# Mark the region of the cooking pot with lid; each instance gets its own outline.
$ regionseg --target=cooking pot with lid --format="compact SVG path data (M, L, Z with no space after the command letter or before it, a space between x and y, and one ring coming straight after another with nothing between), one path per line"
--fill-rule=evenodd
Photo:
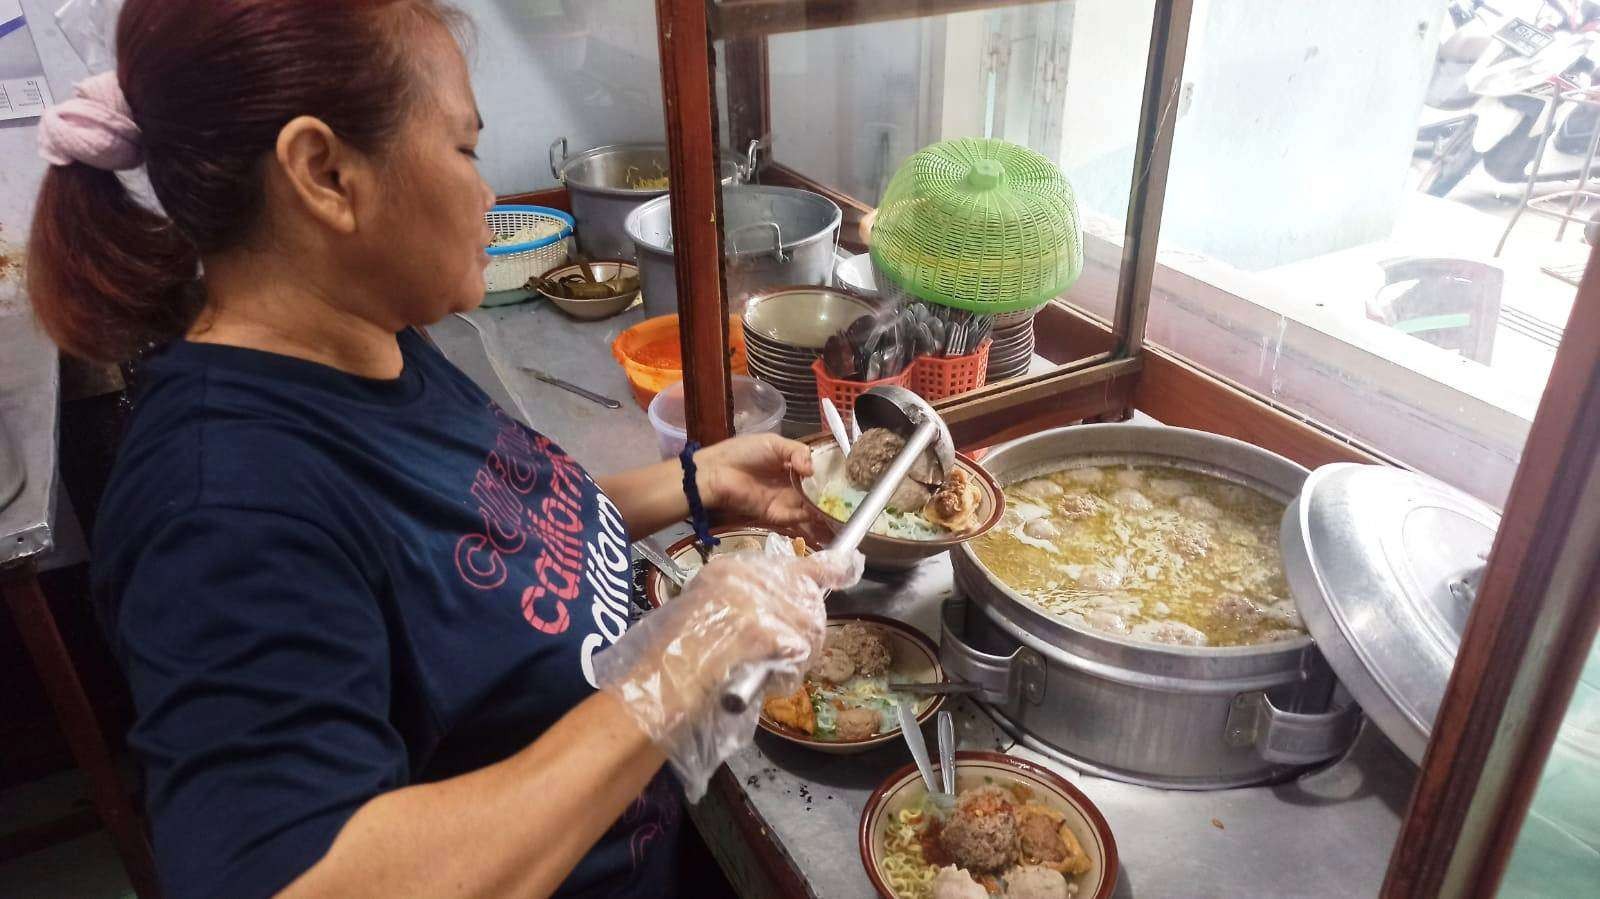
M1071 625L1030 602L987 569L969 544L953 551L957 595L944 608L941 656L951 674L979 683L1002 724L1028 746L1083 770L1128 782L1179 789L1221 789L1280 779L1344 753L1356 736L1363 716L1310 637L1239 647L1192 647L1151 643ZM1222 478L1289 504L1309 476L1306 469L1274 453L1227 437L1185 429L1128 424L1096 424L1057 429L1018 440L990 453L982 463L1003 485L1068 467L1128 463L1163 465Z

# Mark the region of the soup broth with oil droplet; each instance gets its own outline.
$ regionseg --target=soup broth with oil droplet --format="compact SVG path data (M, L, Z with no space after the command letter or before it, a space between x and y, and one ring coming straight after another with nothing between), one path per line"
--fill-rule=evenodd
M1286 505L1247 487L1199 473L1155 465L1109 465L1071 468L1011 484L1006 488L1007 512L1000 525L972 544L978 557L993 574L1034 605L1072 625L1154 643L1218 647L1250 645L1296 638L1306 633L1289 594L1279 550L1277 530Z

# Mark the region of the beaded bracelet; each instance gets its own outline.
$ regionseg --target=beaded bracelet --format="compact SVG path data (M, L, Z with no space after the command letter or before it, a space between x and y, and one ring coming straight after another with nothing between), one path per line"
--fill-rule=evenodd
M693 440L687 442L679 457L683 470L683 490L689 506L691 524L694 529L698 542L703 546L708 548L720 545L720 540L711 533L711 525L699 491L696 479L697 469L693 457L702 447Z

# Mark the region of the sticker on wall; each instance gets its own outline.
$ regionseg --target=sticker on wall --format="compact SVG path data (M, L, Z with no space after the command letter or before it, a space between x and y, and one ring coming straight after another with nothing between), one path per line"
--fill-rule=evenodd
M39 117L53 101L47 85L41 60L19 0L0 0L0 120L8 120Z

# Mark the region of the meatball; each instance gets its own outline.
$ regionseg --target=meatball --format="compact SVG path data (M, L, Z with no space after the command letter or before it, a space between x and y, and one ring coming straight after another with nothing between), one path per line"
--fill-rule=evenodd
M990 895L986 889L975 881L967 871L951 866L945 866L938 871L931 883L931 899L990 899Z
M1138 488L1143 486L1145 481L1143 473L1135 469L1129 468L1123 468L1115 472L1114 479L1118 485L1125 488Z
M868 677L880 677L887 669L891 660L891 653L883 636L874 629L862 624L853 622L836 629L830 642L849 656L855 673Z
M1019 867L1008 872L1005 878L1005 896L1009 899L1066 899L1069 895L1067 882L1061 873L1050 868L1036 865Z
M1151 478L1148 487L1149 491L1158 497L1167 500L1175 500L1193 493L1192 488L1182 480L1163 478Z
M1076 584L1083 589L1103 591L1115 590L1121 585L1123 578L1117 571L1102 565L1087 565L1072 576Z
M1203 646L1209 644L1209 640L1204 633L1193 627L1176 621L1143 622L1132 628L1132 637L1151 642L1175 645Z
M1148 511L1154 506L1149 499L1137 489L1129 488L1123 488L1112 494L1111 501L1125 510L1136 512Z
M1010 794L996 786L990 785L962 793L958 796L955 809L946 823L941 836L944 847L959 866L983 872L999 871L1016 860L1017 844L1015 806Z
M1063 495L1056 505L1064 517L1074 520L1091 517L1100 511L1100 503L1096 498L1086 493L1076 492Z
M1194 519L1203 520L1214 520L1219 514L1217 507L1209 501L1201 497L1195 496L1184 496L1177 501L1177 506L1180 512Z
M849 653L835 645L825 645L814 660L807 674L810 678L835 684L843 683L855 675L855 665Z
M1016 486L1016 492L1036 500L1047 501L1062 494L1064 490L1061 486L1048 478L1042 477L1025 481Z
M861 708L853 708L840 711L836 717L836 730L838 738L842 740L861 740L869 738L879 731L881 724L881 715L874 710Z
M905 446L904 438L884 428L875 428L865 432L853 446L846 462L846 474L852 485L861 490L870 490L881 477L884 471ZM908 474L909 479L925 485L937 484L943 481L943 475L931 448L913 464Z
M1199 559L1208 554L1212 546L1212 540L1209 528L1200 522L1187 521L1179 523L1167 536L1166 543L1170 549L1187 560Z
M1043 540L1051 540L1060 536L1060 530L1047 518L1039 518L1028 522L1023 528L1024 533L1033 538Z
M1025 807L1018 817L1018 832L1021 857L1025 860L1046 863L1055 863L1064 860L1068 854L1068 848L1059 834L1060 825L1050 815Z
M1095 629L1118 634L1128 634L1129 626L1123 616L1106 610L1094 610L1084 614L1084 620L1087 625Z
M1303 621L1297 608L1290 600L1283 600L1261 609L1262 615L1277 624L1291 628L1298 629L1303 627Z
M1076 468L1065 471L1062 476L1075 483L1089 485L1094 485L1103 482L1105 475L1103 471L1097 468Z
M890 512L903 513L920 511L933 495L933 491L928 487L908 477L904 479L891 495L886 507Z

